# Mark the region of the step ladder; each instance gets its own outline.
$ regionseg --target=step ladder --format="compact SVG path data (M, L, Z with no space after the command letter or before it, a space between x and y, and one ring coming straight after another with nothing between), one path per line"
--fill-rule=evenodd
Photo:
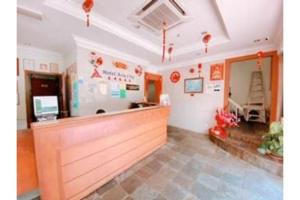
M259 122L266 123L266 118L265 99L265 95L263 78L263 74L261 70L257 71L252 72L247 103L247 104L243 106L244 112L244 117L246 121L254 121Z

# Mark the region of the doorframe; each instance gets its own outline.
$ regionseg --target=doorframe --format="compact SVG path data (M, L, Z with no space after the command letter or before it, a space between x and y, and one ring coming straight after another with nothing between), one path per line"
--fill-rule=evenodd
M31 95L31 85L30 76L33 75L38 75L53 76L57 76L59 79L59 87L61 91L62 99L62 111L64 111L67 109L66 106L66 99L64 78L64 74L62 73L56 73L44 72L40 72L29 70L24 70L25 91L26 112L26 115L27 127L30 128L30 124L32 123L31 115L32 117L32 111L31 107L32 101L30 97ZM58 114L61 115L61 113Z
M148 102L151 103L159 103L160 101L160 96L162 93L162 86L163 88L162 83L163 85L162 80L162 75L158 74L151 73L147 72L145 72L144 77L144 96L147 97L149 87L148 82L148 81L152 80L156 82L155 83L158 89L156 91L156 97L158 97L157 101L155 102Z
M279 120L277 116L278 116L278 107L277 105L279 101L278 92L279 94L279 67L278 56L277 51L267 51L269 52L264 52L264 57L271 57L271 96L270 117L270 122L276 121ZM251 54L249 55L242 56L226 59L225 62L225 68L224 89L224 109L228 109L229 88L230 80L230 76L231 64L235 62L246 61L255 59L259 59L257 54Z

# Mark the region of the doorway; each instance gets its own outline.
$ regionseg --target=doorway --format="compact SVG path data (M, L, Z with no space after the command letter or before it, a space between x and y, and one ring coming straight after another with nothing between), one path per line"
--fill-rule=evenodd
M38 121L34 115L33 98L35 96L58 96L58 101L59 113L57 118L61 118L68 117L68 113L66 101L65 90L64 78L63 74L51 73L47 73L37 72L25 70L25 81L26 103L26 107L27 125L30 129L30 123Z
M147 101L147 102L152 103L159 103L160 101L160 97L162 90L162 76L158 74L147 73L146 71L145 76L145 97Z
M271 59L270 82L270 113L269 122L275 121L278 120L277 117L278 110L277 106L279 97L278 95L279 87L279 71L278 58L277 51L273 51L269 52L265 52L264 54L264 58L269 58ZM244 56L233 58L227 59L225 62L225 75L224 96L224 106L227 110L229 107L230 85L230 81L231 69L233 63L252 60L258 59L258 55L257 54L253 54L251 55Z

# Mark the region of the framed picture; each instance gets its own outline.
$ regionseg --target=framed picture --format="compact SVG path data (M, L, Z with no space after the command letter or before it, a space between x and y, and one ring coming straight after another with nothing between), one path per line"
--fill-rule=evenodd
M47 64L43 64L43 63L39 65L39 70L37 71L45 72L49 72L49 69Z
M50 72L54 73L58 73L59 71L59 65L56 63L50 63Z
M214 64L210 66L210 79L211 81L218 80L223 80L223 74L224 64L222 63L218 63L220 64Z
M202 77L198 77L200 78L195 78L185 79L184 82L184 93L203 93L204 78Z
M29 70L34 71L35 64L35 60L31 59L23 59L23 69L25 70Z

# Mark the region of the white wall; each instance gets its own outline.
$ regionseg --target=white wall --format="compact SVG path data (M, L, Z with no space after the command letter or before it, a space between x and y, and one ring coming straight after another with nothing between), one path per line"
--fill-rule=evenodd
M197 69L197 65L192 65L174 69L170 69L162 72L163 78L163 93L166 93L170 95L171 103L171 113L168 124L177 127L193 131L200 133L207 133L208 129L214 125L214 116L217 109L223 107L224 89L224 81L210 81L210 64L221 63L225 61L216 61L212 63L202 63L202 75L204 78L204 93L200 94L196 94L193 96L184 93L184 78L191 78L199 76L197 73L191 74L188 70L193 66L196 71ZM219 83L221 86L221 91L210 94L207 93L206 86L209 83ZM170 74L175 70L179 71L181 75L180 81L176 83L172 83L170 80Z
M250 83L251 81L251 76L252 72L257 70L256 58L252 60L237 62L231 64L230 84L232 96L231 97L232 99L241 105L246 104L248 96ZM265 98L266 108L270 108L271 94L270 82L271 72L271 59L270 57L268 58L264 58L263 65L263 77L265 92Z
M118 58L113 57L100 52L95 52L103 58L103 65L99 68L99 72L103 75L103 79L97 78L92 79L91 75L94 69L93 68L89 61L90 59L90 53L92 50L85 49L87 48L77 47L77 67L78 79L83 80L83 84L79 84L79 100L80 104L79 111L79 116L90 115L95 114L98 109L103 109L107 112L128 109L130 102L142 101L144 96L144 72L142 76L138 76L133 72L138 63L135 63ZM121 73L130 74L134 77L134 84L138 84L141 90L137 91L127 91L127 97L123 99L117 98L111 96L111 83L115 81L109 80L103 74L103 70L107 70ZM104 95L96 88L93 93L89 91L91 85L99 85L101 82L107 85L108 88L107 95ZM114 61L122 61L128 65L128 70L120 69L116 68L112 63ZM145 69L147 67L141 66Z
M17 48L17 56L19 59L19 71L20 73L18 79L18 85L19 93L20 105L17 106L17 129L26 128L26 108L25 93L25 89L24 72L23 63L24 59L33 59L35 62L35 67L34 71L37 71L38 68L41 63L46 64L55 63L59 64L59 70L60 72L64 71L64 67L63 63L64 63L63 57L61 54L54 52L36 48L18 45Z

